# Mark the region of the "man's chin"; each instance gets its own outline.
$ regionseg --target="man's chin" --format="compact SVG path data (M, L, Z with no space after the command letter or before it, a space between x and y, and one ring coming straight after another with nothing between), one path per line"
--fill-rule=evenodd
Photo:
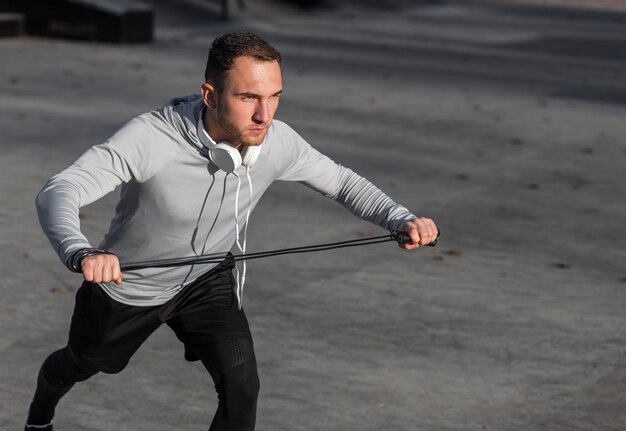
M266 132L261 135L253 136L246 137L245 139L240 139L240 142L246 146L257 146L262 144L264 140L267 133L268 132Z

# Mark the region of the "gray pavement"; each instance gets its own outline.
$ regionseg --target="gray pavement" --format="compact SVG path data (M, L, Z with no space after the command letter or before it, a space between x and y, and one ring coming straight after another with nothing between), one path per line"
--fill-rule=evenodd
M90 146L104 140L128 119L173 97L198 91L209 41L224 31L250 29L272 41L284 55L285 91L278 117L290 123L316 147L365 176L417 213L435 217L443 232L439 247L407 253L390 244L251 262L244 300L254 336L261 377L258 430L486 430L626 430L626 121L626 36L620 12L476 4L412 5L404 0L382 9L371 2L336 2L335 7L303 12L283 4L252 2L229 23L219 22L216 9L197 1L159 2L157 40L151 45L120 46L24 37L0 40L0 149L0 261L3 269L0 296L0 430L21 430L40 364L47 354L65 343L79 277L63 268L38 227L33 201L43 182ZM120 375L99 375L73 389L59 405L56 421L57 430L206 430L216 404L211 381L200 365L182 360L182 348L168 328L162 328L144 345ZM382 230L352 217L343 208L296 184L275 184L252 216L248 250L262 250L382 234ZM116 193L83 209L84 231L97 243L111 218Z

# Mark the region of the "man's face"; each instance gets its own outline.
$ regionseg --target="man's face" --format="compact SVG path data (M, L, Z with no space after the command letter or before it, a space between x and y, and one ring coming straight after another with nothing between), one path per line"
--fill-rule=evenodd
M218 130L214 130L215 136L211 135L216 141L225 140L237 145L259 145L263 142L279 104L279 97L282 92L282 75L279 63L275 61L260 61L248 56L243 56L235 59L232 69L227 72L221 89L216 91L216 106L215 113L217 118Z

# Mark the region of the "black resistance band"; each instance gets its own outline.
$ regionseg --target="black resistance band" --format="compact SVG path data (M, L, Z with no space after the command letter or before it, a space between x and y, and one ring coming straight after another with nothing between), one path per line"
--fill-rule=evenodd
M292 254L305 253L328 250L350 247L375 244L392 241L396 241L399 244L404 244L411 241L409 234L406 232L394 230L388 235L315 245L291 248L232 255L232 259L236 261L256 259L287 254ZM216 253L205 255L158 260L127 263L121 265L121 271L127 271L149 268L180 267L199 264L220 263L229 256L228 253ZM437 243L436 239L426 246L434 247ZM441 232L438 231L437 238Z

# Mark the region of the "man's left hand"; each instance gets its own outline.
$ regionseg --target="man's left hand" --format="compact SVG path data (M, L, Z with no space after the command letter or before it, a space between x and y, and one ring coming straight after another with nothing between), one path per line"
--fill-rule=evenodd
M405 249L410 250L432 243L437 237L438 229L434 222L428 218L420 217L409 221L404 224L402 230L408 233L412 241L399 246Z

